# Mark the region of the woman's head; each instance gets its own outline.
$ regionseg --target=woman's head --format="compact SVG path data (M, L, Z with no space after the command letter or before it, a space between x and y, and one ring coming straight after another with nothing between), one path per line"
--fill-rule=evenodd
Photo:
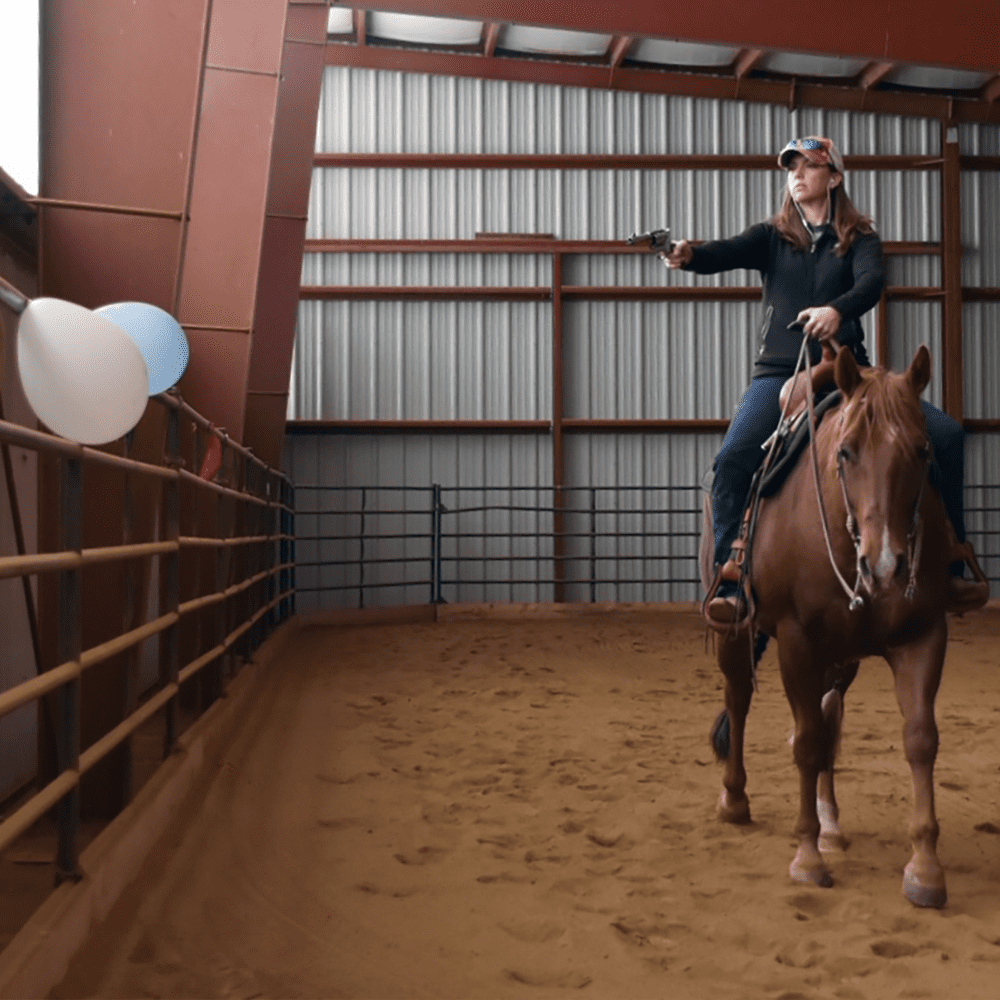
M832 191L842 183L843 175L828 165L816 163L797 153L787 159L787 179L786 184L788 195L801 206L812 205L825 207L829 200Z
M843 160L833 141L825 137L810 136L805 138L791 140L778 154L778 165L787 172L784 202L773 221L784 238L800 249L810 249L811 240L802 221L799 205L829 205L829 220L837 233L837 255L844 255L857 234L872 232L874 228L871 218L861 214L852 203L843 185L844 175Z

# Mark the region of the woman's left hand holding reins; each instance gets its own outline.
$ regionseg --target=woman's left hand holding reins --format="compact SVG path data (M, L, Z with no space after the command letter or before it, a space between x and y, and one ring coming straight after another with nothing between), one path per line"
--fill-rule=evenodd
M836 335L840 329L842 317L838 310L831 306L820 306L806 308L798 314L796 321L803 324L803 330L809 337L820 340L826 340Z

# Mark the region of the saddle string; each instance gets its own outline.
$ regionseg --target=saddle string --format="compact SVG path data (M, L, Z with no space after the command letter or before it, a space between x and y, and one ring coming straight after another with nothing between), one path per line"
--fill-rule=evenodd
M787 429L791 422L789 416L794 391L790 391L787 395L783 406L778 429L772 436L763 462L754 475L749 492L751 498L749 519L747 526L747 538L753 538L761 500L759 485L771 466L779 446L783 431ZM738 587L747 596L751 631L750 642L751 673L754 693L758 691L757 672L759 658L756 654L757 637L756 620L752 597L752 546L748 544L745 551ZM793 377L793 389L802 368L801 353Z

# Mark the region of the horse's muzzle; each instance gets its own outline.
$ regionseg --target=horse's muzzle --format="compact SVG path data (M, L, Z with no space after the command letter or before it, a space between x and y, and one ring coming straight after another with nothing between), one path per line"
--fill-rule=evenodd
M905 552L890 553L883 550L874 566L870 562L867 556L862 555L859 560L859 566L863 583L871 595L880 590L887 590L907 583L909 572L909 562Z

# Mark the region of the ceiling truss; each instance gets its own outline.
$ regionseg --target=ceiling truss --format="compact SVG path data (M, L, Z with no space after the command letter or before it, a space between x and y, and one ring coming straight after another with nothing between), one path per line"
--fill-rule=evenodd
M350 32L328 36L327 64L424 73L724 99L735 99L788 106L875 112L934 118L950 124L1000 122L1000 72L975 90L925 90L894 85L887 79L903 64L892 60L871 60L852 77L791 76L769 72L764 65L774 50L759 47L743 48L728 66L705 68L642 64L629 57L639 39L634 35L614 34L603 56L535 55L501 49L503 22L484 21L479 45L429 46L373 38L367 27L367 11L355 9Z

